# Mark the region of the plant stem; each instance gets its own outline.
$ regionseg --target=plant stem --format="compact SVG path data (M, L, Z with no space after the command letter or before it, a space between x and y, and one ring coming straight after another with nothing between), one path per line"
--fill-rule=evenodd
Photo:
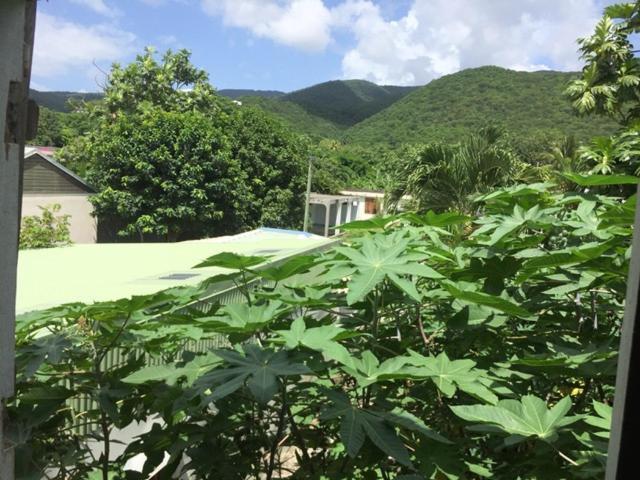
M109 480L109 468L110 446L110 435L108 421L105 412L101 410L101 418L100 423L103 437L104 449L102 460L102 474L103 480Z
M286 396L286 385L287 384L283 385L282 398L282 406L279 414L277 431L275 436L273 439L270 452L270 456L266 479L267 480L271 480L273 475L273 471L275 466L275 459L279 442L282 432L284 428L285 418L287 409Z
M309 469L312 474L315 474L315 470L312 462L307 452L306 443L303 436L298 428L291 410L287 404L286 408L287 414L289 418L292 432L296 439L299 444L302 451L302 456L306 465L308 465Z
M417 312L417 316L416 321L420 335L424 344L427 349L429 349L431 341L426 335L422 321L421 316L420 309L418 306Z
M557 450L557 453L564 459L574 466L578 466L578 463L573 460L559 450Z

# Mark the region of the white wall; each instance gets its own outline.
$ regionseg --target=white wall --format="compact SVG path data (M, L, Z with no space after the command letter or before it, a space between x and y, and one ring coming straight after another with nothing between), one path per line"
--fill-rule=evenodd
M55 215L62 215L66 214L70 215L70 235L73 243L96 243L97 235L97 220L91 214L93 208L89 200L89 194L23 194L22 203L22 216L41 215L41 210L38 206L45 206L57 203L61 205L61 210Z

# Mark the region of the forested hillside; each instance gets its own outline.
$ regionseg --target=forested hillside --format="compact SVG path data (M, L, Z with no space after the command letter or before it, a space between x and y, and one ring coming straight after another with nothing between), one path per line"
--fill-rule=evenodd
M70 99L75 100L83 100L88 101L101 99L104 95L101 93L86 93L78 92L56 91L41 91L30 89L30 98L36 102L41 107L45 107L51 110L59 112L68 112L72 110L68 102Z
M264 90L242 89L221 89L216 92L221 95L231 99L237 99L241 97L248 96L260 97L269 98L277 98L285 95L287 93L283 92L274 90Z
M242 101L243 105L252 105L280 119L294 131L316 138L329 138L355 144L384 144L392 147L405 143L424 143L432 141L456 142L488 124L501 126L514 135L533 137L540 133L575 136L579 140L612 133L615 129L614 123L604 118L579 118L573 111L570 103L563 94L569 80L576 77L575 73L545 71L535 72L519 72L490 66L466 70L437 79L422 87L379 86L363 80L329 81L289 93L267 90L225 89L217 91L220 95ZM39 92L32 89L31 96L40 105L59 112L70 111L67 102L70 98L90 100L101 98L102 94L69 92Z
M279 98L269 98L261 96L248 96L240 98L243 105L252 105L268 113L276 116L298 133L306 134L313 137L330 138L339 138L342 134L345 128L318 116L312 114L296 103Z
M388 108L356 125L347 132L346 140L357 143L383 143L392 144L426 142L435 140L454 141L488 124L504 125L510 132L529 136L541 131L553 131L583 139L612 132L615 128L614 123L602 118L579 118L573 113L570 103L563 95L568 82L578 75L573 73L545 71L533 72L518 72L497 67L487 66L463 71L440 78L411 93Z
M352 126L389 106L416 88L412 87L382 86L363 80L336 80L319 84L287 94L282 99L298 104L308 112L342 126Z

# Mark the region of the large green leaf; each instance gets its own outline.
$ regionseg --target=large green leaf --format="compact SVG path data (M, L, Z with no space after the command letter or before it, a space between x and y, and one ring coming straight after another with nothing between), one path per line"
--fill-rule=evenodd
M191 385L199 376L213 368L221 362L221 359L213 354L199 355L193 360L184 364L176 363L171 363L164 365L158 365L145 367L122 379L124 383L139 384L156 381L162 381L170 385L174 385L179 380L186 377L187 385Z
M347 396L341 392L327 391L326 392L333 405L321 414L321 419L328 420L341 417L340 436L350 457L356 457L364 442L365 435L382 451L402 464L408 466L412 466L408 451L389 423L381 416L374 412L353 406Z
M421 301L421 296L411 281L401 277L403 275L436 279L443 278L438 272L418 261L421 257L408 252L409 240L401 235L395 234L388 236L379 234L374 236L369 236L362 239L360 248L352 247L337 247L336 251L348 258L349 262L354 269L348 284L347 303L351 305L361 300L387 277L399 288L416 301Z
M249 256L238 254L231 252L222 252L207 258L207 259L202 262L194 266L194 268L217 267L230 269L245 270L263 263L267 261L270 257L266 256Z
M473 237L480 237L490 233L489 240L479 242L492 246L498 243L517 230L529 224L533 224L546 220L546 214L537 204L526 210L519 205L515 205L511 215L498 215L485 217L482 221L477 222L484 224L473 233Z
M320 351L326 359L334 360L348 367L355 368L355 362L348 350L335 339L346 330L336 325L326 325L317 327L307 328L304 319L301 317L293 321L289 330L281 330L276 332L285 340L287 348L293 349L300 345L302 345L313 350Z
M199 378L194 383L194 387L202 393L213 389L212 400L217 400L227 396L246 385L259 403L265 404L272 398L279 389L280 383L278 377L289 376L297 376L311 372L304 364L291 362L286 351L276 351L264 349L252 344L243 345L244 354L231 350L215 350L214 354L224 360L224 366L210 371Z
M451 282L442 282L445 289L456 299L484 306L515 316L523 318L530 318L532 315L527 310L515 303L500 297L482 292L466 290L461 289L455 284Z
M594 186L625 185L623 184L636 184L640 183L640 177L625 175L582 175L575 173L561 173L564 177L583 187Z
M357 382L361 387L365 387L377 382L388 379L407 378L407 376L403 369L403 367L407 361L407 357L398 356L389 358L381 363L371 351L367 350L362 353L361 358L353 357L350 365L343 367L343 370L355 378Z
M462 406L451 406L451 410L459 417L470 422L491 425L509 434L522 438L535 437L548 442L553 442L562 428L579 420L580 416L566 416L571 407L571 401L569 397L565 397L549 409L545 401L532 395L523 396L521 401L511 400L502 400L495 406L478 405Z
M437 356L426 357L410 350L410 355L405 361L412 367L405 367L403 371L415 378L430 378L445 396L452 397L459 389L477 398L492 404L498 403L498 397L487 387L480 380L487 375L484 371L475 368L475 362L468 359L450 360L444 351Z
M612 420L613 408L606 404L594 400L593 405L596 415L588 415L584 417L584 422L591 426L595 427L599 430L595 431L595 435L602 438L609 439Z
M216 331L224 333L252 333L263 328L275 319L281 312L282 303L276 300L264 304L256 305L249 305L245 303L231 303L225 306L214 316L198 318L196 322Z

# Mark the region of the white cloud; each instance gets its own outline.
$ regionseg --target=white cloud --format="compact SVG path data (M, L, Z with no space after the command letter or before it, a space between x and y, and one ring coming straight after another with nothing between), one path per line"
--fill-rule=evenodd
M386 21L375 4L368 0L348 0L332 10L334 25L348 28L355 37L356 45L345 54L342 61L343 75L349 78L365 78L381 83L410 84L423 84L434 78L466 68L484 65L496 65L518 70L543 70L547 69L574 70L580 67L577 51L576 38L589 34L601 13L601 7L593 0L487 0L483 1L461 0L415 0L405 16L396 21Z
M110 17L114 17L120 14L120 12L116 8L108 6L103 0L69 0L73 3L90 9L99 14Z
M278 43L309 51L321 51L331 44L338 30L351 34L356 43L344 53L342 61L343 76L349 78L365 78L381 83L408 84L423 84L434 78L465 68L491 64L519 70L541 70L548 69L571 70L579 68L576 39L589 33L602 12L602 0L412 0L406 14L394 20L386 20L379 3L373 0L344 0L329 9L327 0L200 0L205 12L213 16L220 16L226 25L247 29L256 36L270 39Z
M205 12L213 16L221 16L226 25L248 29L256 36L270 39L278 43L309 51L321 51L331 42L331 13L321 0L290 0L286 1L272 0L202 0L202 6Z
M134 51L136 39L134 34L120 30L112 25L101 24L97 25L87 25L74 23L45 13L37 14L33 65L32 69L34 76L40 80L65 74L77 70L97 72L92 66L92 62L111 62L121 59Z

